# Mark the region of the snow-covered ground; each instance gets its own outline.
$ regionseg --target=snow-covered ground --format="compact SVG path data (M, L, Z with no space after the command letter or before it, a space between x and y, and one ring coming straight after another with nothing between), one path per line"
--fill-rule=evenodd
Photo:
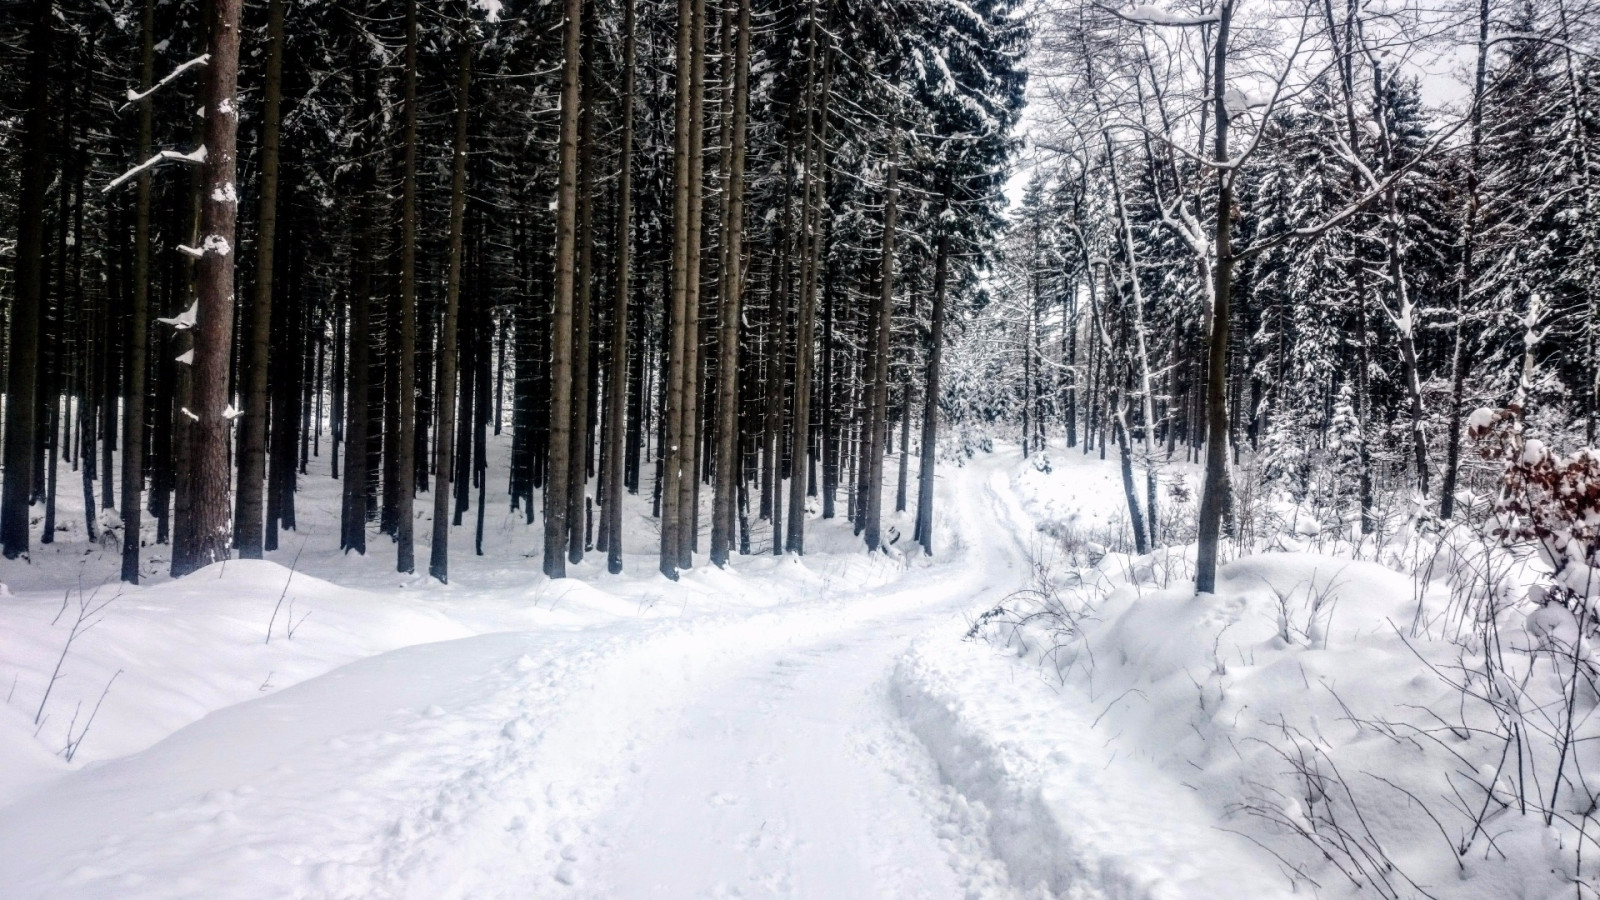
M968 793L980 797L1000 783L985 767L1033 772L1037 803L1002 796L994 805L1020 814L1007 827L1034 842L1047 835L1054 852L1023 851L1056 886L1092 871L1090 881L1128 885L1132 896L1261 896L1290 886L1322 896L1471 898L1596 897L1594 782L1585 775L1600 764L1592 713L1597 699L1571 661L1576 633L1570 614L1526 600L1537 575L1528 562L1461 526L1402 523L1379 542L1349 543L1341 530L1280 499L1260 499L1260 548L1223 565L1215 595L1194 596L1192 544L1139 557L1106 548L1122 517L1121 481L1110 464L1058 452L1050 472L1021 466L1010 474L1013 535L1038 530L1023 550L1033 574L1027 587L975 621L979 645L954 648L929 635L901 662L899 679L919 695L907 715L947 772L969 771ZM1123 818L1153 803L1183 811L1161 835L1130 846ZM1092 771L1099 760L1131 759L1154 774L1120 784ZM1080 786L1091 778L1116 797L1109 808ZM1009 673L996 673L985 650L999 649L1013 662ZM1255 854L1221 850L1230 841L1249 842ZM1583 667L1590 665L1586 641L1576 648Z
M1573 889L1537 872L1542 832L1500 838L1520 864L1472 863L1444 885L1415 810L1369 771L1429 798L1440 785L1406 743L1350 720L1451 699L1383 622L1413 620L1411 580L1374 564L1282 552L1231 564L1217 598L1196 600L1182 587L1183 552L1141 559L1111 552L1090 568L1059 549L1102 540L1117 527L1122 492L1114 463L1057 450L1048 472L1008 450L940 468L939 556L865 554L845 523L811 520L807 557L741 557L728 572L700 566L674 584L654 573L654 537L642 498L629 514L627 575L607 576L597 556L559 583L539 574L538 531L515 513L491 510L482 558L472 555L470 524L456 530L451 585L393 575L390 541L374 535L365 559L333 553L337 482L313 476L300 496L300 527L268 561L219 564L181 581L118 588L114 557L68 531L30 565L0 563L12 596L0 603L0 683L11 689L0 715L0 894L9 897L359 897L1246 898L1353 892L1292 830L1323 813L1290 804L1282 748L1336 759L1377 840L1432 896L1539 897ZM1019 608L1044 584L1096 586L1076 632L979 616L998 607ZM1288 612L1265 585L1334 598L1314 615Z

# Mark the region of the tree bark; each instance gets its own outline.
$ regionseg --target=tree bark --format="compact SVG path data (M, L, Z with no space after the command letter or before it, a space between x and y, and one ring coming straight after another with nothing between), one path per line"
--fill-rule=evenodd
M397 473L396 524L396 572L410 574L415 572L415 500L417 471L416 434L416 355L417 333L416 259L417 223L417 137L418 17L417 0L406 0L406 40L402 81L403 118L401 199L399 367L399 464Z
M43 261L46 190L49 184L49 64L53 34L53 0L34 0L34 19L29 38L29 75L22 130L22 167L17 214L16 285L12 301L7 366L7 397L3 460L3 487L0 491L0 553L9 560L29 553L29 507L33 490L33 461L37 424L38 348L43 288Z
M569 519L573 410L574 360L574 318L576 298L577 237L576 233L580 86L583 0L567 0L564 33L564 67L562 84L555 272L556 276L551 365L552 376L549 424L549 443L545 489L544 572L549 578L564 578L570 528L576 524Z
M375 251L373 240L378 184L374 155L376 122L374 77L363 58L364 48L358 33L353 35L353 65L360 66L358 83L368 98L368 119L358 137L361 159L358 178L360 194L355 221L351 223L351 265L344 364L344 438L346 454L341 494L341 550L365 554L368 507L367 482L369 475L369 412L371 341L371 300Z
M895 282L895 233L897 225L899 136L897 126L891 126L889 153L885 191L885 208L879 297L876 328L871 405L871 432L868 437L864 535L869 552L881 548L881 518L884 451L887 427L888 356L893 313Z
M304 294L300 291L297 277L300 273L298 230L285 223L278 231L277 239L287 250L287 256L276 254L280 261L274 280L282 301L272 305L271 339L276 349L269 361L269 418L270 438L266 452L267 482L266 502L267 524L262 547L268 552L279 548L279 528L295 528L294 498L298 436L300 429L303 372Z
M1458 476L1463 419L1463 397L1470 363L1466 346L1466 320L1474 276L1474 256L1479 208L1479 170L1482 139L1482 101L1486 84L1490 10L1489 0L1479 0L1475 74L1470 112L1465 207L1462 216L1456 298L1456 319L1453 336L1451 363L1451 409L1445 467L1442 479L1439 518L1447 520L1453 517ZM1594 439L1595 411L1590 408L1588 441L1592 444ZM1589 329L1595 328L1594 309L1595 295L1591 292ZM1591 221L1586 227L1594 228Z
M720 567L727 564L736 525L737 495L743 479L739 449L739 343L744 283L743 242L750 44L750 0L738 0L731 118L730 157L722 263L723 288L719 335L719 380L717 422L716 480L710 554L712 563Z
M927 371L925 382L918 482L918 501L915 536L925 555L933 554L933 512L937 438L938 403L940 388L940 370L948 277L948 263L950 238L947 225L941 221L936 256Z
M131 584L139 584L140 570L144 468L143 455L148 334L150 233L152 193L152 175L147 171L138 177L135 218L132 300L127 338L126 396L123 415L122 504L123 542L120 579ZM140 35L140 93L149 91L154 79L154 0L144 0L141 4ZM150 156L153 139L153 106L148 98L139 104L138 139L135 158L141 162Z
M815 327L818 279L822 255L826 194L828 97L831 89L831 75L828 58L824 53L820 100L812 100L812 75L817 39L816 8L811 4L811 48L808 52L807 97L805 105L806 180L803 194L802 225L798 241L802 266L797 307L793 412L791 430L791 473L786 547L791 552L803 555L806 503L810 457L812 381L815 364Z
M185 424L192 436L189 477L193 482L191 525L177 529L181 545L174 545L172 572L175 578L228 557L230 541L230 419L223 414L228 405L234 310L234 256L236 239L237 193L236 182L237 88L240 36L241 0L212 0L208 62L204 82L205 139L206 157L203 165L197 295L192 397Z
M679 527L676 531L679 569L691 569L698 536L698 469L697 462L701 376L700 303L704 194L704 155L705 35L706 29L705 0L692 0L692 63L690 69L689 183L685 286L683 382L679 422L679 465L675 479L680 493L678 504Z
M624 29L622 105L622 130L618 177L616 254L610 355L606 399L606 435L608 443L605 460L603 528L606 538L607 568L612 575L622 572L622 507L625 455L624 444L625 416L629 377L628 310L631 282L632 172L636 37L634 0L624 0Z
M678 0L675 59L677 66L674 111L674 160L673 239L671 265L671 300L667 315L665 409L660 434L661 480L661 542L659 566L663 574L676 581L679 564L681 517L680 471L682 467L683 435L682 423L686 356L688 283L690 239L691 137L695 125L691 117L695 20L693 0Z
M573 329L573 373L571 441L568 493L568 562L575 564L582 562L586 541L586 513L588 466L590 451L590 405L594 387L590 369L593 282L593 183L594 157L597 152L594 140L594 24L589 22L580 35L580 76L578 177L576 224L576 254Z
M1206 426L1206 453L1203 488L1199 510L1196 593L1215 593L1222 516L1228 493L1228 449L1227 358L1233 259L1230 237L1233 201L1232 171L1220 166L1216 172L1217 200L1214 240L1215 247L1214 292L1207 357ZM1213 50L1212 91L1215 118L1214 160L1221 164L1228 159L1229 112L1226 106L1228 40L1234 6L1232 0L1225 0L1218 8L1218 21Z
M460 35L450 208L448 266L445 303L437 362L437 422L435 427L433 511L429 574L443 583L448 583L448 565L450 514L450 483L453 467L452 442L455 436L455 399L457 384L458 315L462 279L468 139L473 44L469 32Z
M256 273L244 371L244 415L239 423L239 463L233 540L241 558L261 559L263 545L263 481L266 465L268 374L271 339L274 257L276 234L279 156L279 134L282 74L284 0L268 0L267 60L264 79L256 249Z
M1133 349L1138 359L1143 423L1144 466L1146 477L1146 498L1148 518L1144 518L1137 508L1137 491L1129 491L1131 521L1137 523L1143 518L1149 541L1141 533L1137 542L1141 554L1156 546L1157 487L1154 437L1155 415L1153 384L1146 332L1145 302L1139 274L1138 256L1132 230L1133 226L1121 184L1119 169L1109 131L1102 129L1113 189L1113 201L1116 207L1128 272L1130 291L1133 302L1135 345ZM1123 454L1132 454L1128 445L1133 437L1127 427L1125 403L1119 424L1122 428Z

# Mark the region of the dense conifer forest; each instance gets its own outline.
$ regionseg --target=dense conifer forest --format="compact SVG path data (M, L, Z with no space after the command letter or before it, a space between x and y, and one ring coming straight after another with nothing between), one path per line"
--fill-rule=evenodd
M939 336L956 306L969 302L998 229L1024 88L1025 25L1011 3L663 2L306 2L29 0L7 5L0 27L0 292L5 302L3 555L14 560L56 537L61 492L82 492L86 534L121 540L124 580L138 582L149 546L170 544L170 573L273 550L296 523L296 491L319 456L342 483L341 546L354 553L395 553L398 571L414 571L417 512L432 505L427 572L448 581L450 554L481 550L485 504L504 504L543 524L543 569L552 577L594 552L621 566L621 498L644 491L660 524L660 569L671 576L705 552L713 562L761 548L804 552L808 496L826 517L849 515L870 548L883 541L879 502L886 450L914 429L929 454L938 441ZM509 472L488 473L486 435L511 434ZM924 466L918 493L930 533L933 465ZM898 509L911 504L902 464Z

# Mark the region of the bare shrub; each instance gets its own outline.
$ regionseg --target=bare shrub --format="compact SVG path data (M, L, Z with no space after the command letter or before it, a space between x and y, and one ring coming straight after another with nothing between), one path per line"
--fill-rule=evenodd
M1079 660L1084 626L1095 619L1095 612L1108 591L1103 579L1096 571L1062 565L1062 555L1047 542L1037 539L1029 547L1027 553L1030 570L1030 586L1009 594L998 604L973 617L964 636L966 640L984 640L994 646L1012 650L1022 657L1037 650L1041 667L1048 667L1057 681L1064 683L1067 672ZM1039 635L1039 644L1034 643L1034 634Z

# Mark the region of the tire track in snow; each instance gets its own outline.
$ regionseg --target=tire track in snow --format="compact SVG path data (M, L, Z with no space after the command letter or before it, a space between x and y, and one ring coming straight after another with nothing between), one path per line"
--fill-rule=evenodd
M1092 900L1207 900L1226 897L1274 898L1293 892L1272 863L1238 836L1221 831L1215 818L1194 796L1161 770L1120 753L1115 738L1096 731L1091 701L1045 682L1042 672L1008 658L984 644L957 643L949 633L921 639L899 660L894 677L896 705L937 764L941 778L960 803L976 810L988 833L988 847L1006 864L1013 882L1039 896ZM1007 484L999 460L988 460L982 499L996 528L1010 537L974 546L987 567L1025 571L1028 551L1022 537L1034 530Z

